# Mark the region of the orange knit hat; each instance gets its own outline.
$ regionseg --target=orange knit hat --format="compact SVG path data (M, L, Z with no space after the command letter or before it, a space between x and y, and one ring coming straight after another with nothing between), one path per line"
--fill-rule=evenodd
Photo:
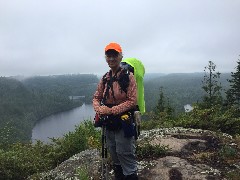
M105 48L105 52L111 49L116 51L120 53L122 52L122 49L120 45L114 42L112 42L108 44Z

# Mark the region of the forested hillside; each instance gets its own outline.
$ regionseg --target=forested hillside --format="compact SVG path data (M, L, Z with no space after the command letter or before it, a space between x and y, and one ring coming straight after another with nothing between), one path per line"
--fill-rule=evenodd
M178 73L174 74L163 75L161 74L152 76L152 79L150 75L145 81L145 93L146 107L147 111L153 110L156 105L159 98L160 88L163 87L163 91L165 96L169 101L171 106L175 109L175 112L184 112L184 105L189 104L195 103L201 100L204 94L204 90L202 88L202 84L204 73ZM231 73L224 73L220 75L220 80L223 90L223 91L229 88L229 84L226 79L230 79Z
M12 144L12 142L29 140L34 122L42 117L58 111L63 111L78 105L79 102L73 101L69 99L68 95L76 95L85 96L90 100L96 88L97 83L99 79L93 75L86 77L85 81L81 81L81 75L65 75L59 76L35 77L22 81L1 77L0 80L0 147L0 176L6 179L25 179L29 176L32 175L37 177L41 172L55 168L59 164L75 154L89 148L99 148L101 141L100 131L94 127L91 121L85 122L79 125L75 132L70 132L60 139L54 139L52 144L44 144L38 141L36 144L28 143L20 143ZM237 86L229 85L227 79L232 79L230 74L221 74L220 82L223 89L230 89L226 99L220 97L226 93L210 94L207 88L204 92L202 86L209 87L218 91L220 90L217 82L212 79L211 85L207 84L211 81L203 83L204 77L204 73L195 73L193 74L176 74L148 76L145 82L145 97L147 110L146 117L142 122L141 127L142 130L147 130L166 127L170 128L179 127L208 130L227 133L237 137L235 141L239 142L240 123L239 114L239 100ZM138 156L154 155L158 154L162 156L166 151L166 146L151 146L147 140L148 144L141 143L138 147ZM160 88L163 87L165 100L169 99L170 103L175 110L183 111L183 105L199 101L192 111L188 113L173 114L167 107L162 107ZM231 155L226 158L232 162L232 158L239 160L239 155L236 146L222 145L222 147L217 149L214 158L222 154ZM234 74L235 79L231 80L237 85L239 83L237 74ZM213 153L211 150L210 154L204 157L212 161L217 159L211 159ZM234 177L239 177L239 172L235 171ZM157 106L156 111L151 111ZM221 163L226 160L216 161ZM82 171L77 171L80 175ZM232 140L230 144L234 144ZM176 132L174 129L174 136Z
M32 129L35 122L45 117L55 113L68 110L81 105L84 101L72 101L69 99L69 95L82 95L86 97L84 100L89 102L92 97L92 94L95 89L98 79L93 75L77 75L73 76L63 75L61 76L56 76L34 77L25 80L21 82L17 80L12 78L2 77L0 79L0 143L8 142L25 141L29 141L31 137Z
M41 76L39 76L26 79L19 81L11 78L1 77L0 80L0 136L0 141L7 141L14 142L19 140L22 141L30 140L32 127L36 121L54 113L67 110L80 105L82 102L91 103L93 94L95 92L97 84L99 80L96 75L80 74L76 75ZM145 82L145 94L146 108L148 112L153 110L156 105L159 98L160 87L163 87L164 95L168 99L170 104L176 112L183 112L184 110L183 106L187 104L191 104L201 100L204 94L202 87L203 73L192 73L188 74L171 74L167 75L159 74L147 74ZM221 74L221 81L223 88L227 89L228 85L227 79L230 79L230 73L228 74ZM69 96L86 96L80 102L70 101Z
M65 75L43 76L38 76L29 78L24 80L23 83L28 89L34 91L43 92L47 94L55 94L67 96L85 96L84 102L89 103L91 103L93 94L96 89L96 85L98 81L97 76L89 74L75 74L73 75Z

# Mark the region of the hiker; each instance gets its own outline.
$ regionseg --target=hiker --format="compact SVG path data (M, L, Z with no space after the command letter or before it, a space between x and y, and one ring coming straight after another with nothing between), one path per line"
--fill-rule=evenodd
M115 179L120 180L120 179L133 180L138 179L137 172L137 164L135 152L136 149L135 144L134 131L133 124L130 111L131 111L136 107L137 103L137 88L136 81L133 74L131 72L127 72L120 67L120 63L123 57L122 52L121 46L119 44L112 42L105 47L105 55L106 61L110 69L103 77L98 84L97 89L94 95L93 100L93 106L96 113L99 117L103 119L103 125L106 125L106 138L107 146L110 152L111 158L113 162L113 167L114 171Z

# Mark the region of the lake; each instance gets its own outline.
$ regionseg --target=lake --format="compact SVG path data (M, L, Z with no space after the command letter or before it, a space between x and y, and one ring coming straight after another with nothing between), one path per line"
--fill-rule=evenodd
M75 108L71 110L55 114L45 118L37 122L34 127L32 131L32 142L35 143L37 139L47 143L51 141L49 138L55 138L62 137L62 136L70 131L74 131L75 130L75 126L78 125L85 120L89 120L87 119L93 120L94 118L95 113L93 108L92 105L88 104L83 104L82 106Z

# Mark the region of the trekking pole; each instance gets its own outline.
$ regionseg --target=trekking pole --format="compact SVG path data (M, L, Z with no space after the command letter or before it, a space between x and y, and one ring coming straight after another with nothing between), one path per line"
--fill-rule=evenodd
M106 126L107 125L103 124L102 129L102 179L104 180L108 180L108 176L107 161L107 152L106 137Z

